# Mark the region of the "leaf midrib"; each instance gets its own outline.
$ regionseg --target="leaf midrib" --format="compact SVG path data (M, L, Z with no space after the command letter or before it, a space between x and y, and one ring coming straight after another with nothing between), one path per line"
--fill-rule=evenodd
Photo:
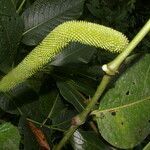
M137 104L141 103L145 101L150 100L150 96L149 96L144 99L136 101L137 102L130 103L120 106L113 108L106 109L100 110L96 110L91 113L92 115L96 115L102 113L112 111L114 111L125 108L130 107Z

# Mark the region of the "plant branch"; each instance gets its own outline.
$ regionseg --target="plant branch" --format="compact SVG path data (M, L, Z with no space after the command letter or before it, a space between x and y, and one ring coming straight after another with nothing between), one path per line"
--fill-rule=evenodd
M107 69L109 70L106 70L106 74L108 71L108 75L110 71L113 75L114 74L116 73L118 69L121 64L133 50L141 41L146 35L150 30L150 18L147 22L139 32L134 38L128 45L126 49L116 57L113 61L108 64L107 65Z
M18 9L17 10L18 15L22 9L23 5L25 4L26 0L23 0L20 5Z
M92 110L99 99L104 91L111 80L112 76L110 75L115 75L115 74L118 70L118 69L121 64L133 50L137 45L145 36L150 30L150 20L148 20L148 21L135 37L129 44L125 50L120 54L111 62L104 66L103 70L107 73L102 79L101 83L99 85L93 97L87 106L84 110L84 111L79 114L80 115L75 116L72 120L72 124L71 126L66 133L60 142L54 149L57 150L61 150L62 148L72 135L80 125L84 124L85 121L88 115ZM104 68L106 69L105 71Z
M52 130L56 130L61 132L65 132L65 130L57 128L58 127L48 125L44 125L42 126ZM36 124L40 126L41 126L42 123L36 121L29 118L26 118L26 120Z
M97 89L93 97L85 109L82 113L76 116L72 119L72 124L68 131L67 131L65 135L58 145L56 146L55 150L61 150L61 149L68 140L79 126L83 124L84 124L85 121L88 115L91 111L99 99L105 89L111 78L110 76L106 75L105 75L102 80Z

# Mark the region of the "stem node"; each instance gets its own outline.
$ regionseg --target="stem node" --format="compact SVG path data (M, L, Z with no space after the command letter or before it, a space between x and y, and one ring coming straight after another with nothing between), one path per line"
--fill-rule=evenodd
M119 73L118 70L113 70L108 66L110 65L105 64L102 66L102 70L108 75L113 76L117 74L115 73Z
M73 117L71 121L71 124L74 126L79 126L83 124L84 124L84 122L79 116L78 114L77 116Z

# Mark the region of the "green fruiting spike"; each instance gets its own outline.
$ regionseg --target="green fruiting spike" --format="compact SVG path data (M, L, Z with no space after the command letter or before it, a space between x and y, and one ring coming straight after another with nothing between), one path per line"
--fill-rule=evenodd
M49 34L47 36L37 47L33 49L27 57L15 68L11 71L5 76L4 76L0 82L0 91L6 92L13 88L20 83L24 81L35 73L54 58L58 53L62 51L63 48L71 42L80 42L80 43L102 48L111 52L122 52L127 45L128 43L128 39L121 33L108 27L96 24L83 21L69 21L62 24L57 27Z

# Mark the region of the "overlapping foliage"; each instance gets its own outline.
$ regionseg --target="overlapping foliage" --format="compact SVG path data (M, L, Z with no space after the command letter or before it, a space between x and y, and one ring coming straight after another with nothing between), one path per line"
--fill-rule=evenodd
M8 145L6 143L8 140L15 148L22 149L39 149L39 144L27 124L29 118L38 128L42 125L41 129L45 135L50 146L54 146L63 136L63 132L67 130L71 122L71 118L83 110L94 93L103 73L101 70L101 65L112 60L117 55L101 51L97 51L95 47L86 46L79 43L73 43L65 48L62 53L57 56L53 62L51 62L35 75L17 87L12 91L8 93L0 93L0 112L1 122L10 122L18 127L22 139L21 141L16 127L6 123L1 125L0 129L6 127L9 133L5 134L0 130L0 137L2 134L4 140L0 140L4 144L0 144L0 149L6 149ZM85 20L109 26L126 34L131 40L150 16L150 2L146 0L115 0L110 2L109 0L77 0L73 1L69 0L26 0L21 9L17 11L21 3L19 0L0 0L0 72L2 77L15 66L55 27L65 21L70 20ZM135 50L133 54L127 59L120 72L119 76L115 78L100 102L95 107L96 118L89 118L85 124L80 129L75 132L70 140L70 143L66 145L64 149L86 149L111 150L113 146L120 148L142 149L149 142L150 124L150 77L150 71L149 67L150 61L150 56L149 52L150 46L150 33L146 37ZM94 127L98 126L100 133L95 134L92 127L96 119L97 123ZM18 146L18 141L20 141L20 146Z

